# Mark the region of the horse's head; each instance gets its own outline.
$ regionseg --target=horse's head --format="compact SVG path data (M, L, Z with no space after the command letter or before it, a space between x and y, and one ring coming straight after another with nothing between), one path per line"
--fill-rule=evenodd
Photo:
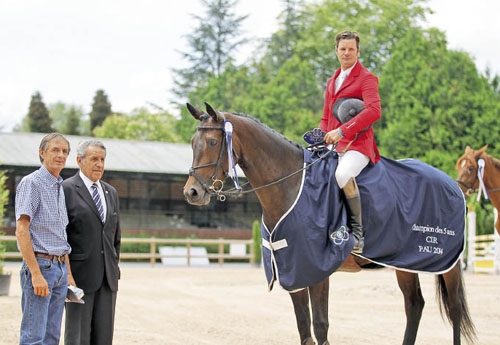
M200 206L208 204L212 195L217 194L222 190L224 180L228 174L228 165L227 144L225 138L224 120L225 120L224 114L217 111L205 102L206 112L197 109L188 103L187 108L194 118L200 122L194 135L191 140L193 155L193 161L189 173L189 177L184 187L184 194L187 201L191 204Z
M466 196L468 196L474 192L479 186L479 182L477 174L478 170L478 165L477 161L485 152L488 145L486 145L479 150L475 150L467 146L465 152L458 160L456 164L456 169L458 173L457 181L459 186Z

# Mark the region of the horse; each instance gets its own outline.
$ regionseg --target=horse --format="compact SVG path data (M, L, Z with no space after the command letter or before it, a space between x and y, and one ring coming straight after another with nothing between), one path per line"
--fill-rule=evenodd
M456 169L458 173L457 182L466 196L469 196L480 188L481 185L485 185L482 191L485 195L490 198L491 202L496 209L500 212L500 161L486 152L488 145L484 145L480 150L475 150L467 146L463 155L457 160ZM496 231L500 236L500 217L497 217L495 224ZM484 162L484 168L481 168L479 161Z
M200 122L191 140L193 155L193 161L183 192L188 203L199 206L207 205L213 195L223 200L235 190L235 194L243 192L237 188L230 189L224 194L224 182L229 175L235 183L234 166L239 165L252 188L249 192L255 192L262 207L262 221L269 228L273 228L286 211L290 208L298 193L304 161L302 146L290 140L249 115L218 111L205 102L206 111L199 110L188 103L187 108L193 117ZM329 325L328 316L329 276L318 283L290 292L295 314L301 345L330 345L327 338ZM461 335L470 343L476 342L475 327L470 317L466 300L460 263L456 262L452 268L445 273L436 275L437 296L440 300L440 309L443 319L445 314L453 329L453 345L461 345ZM415 344L418 328L425 302L421 291L418 273L402 270L396 270L396 279L404 298L406 325L403 341L403 345ZM361 271L369 261L349 253L347 258L339 270L353 272Z

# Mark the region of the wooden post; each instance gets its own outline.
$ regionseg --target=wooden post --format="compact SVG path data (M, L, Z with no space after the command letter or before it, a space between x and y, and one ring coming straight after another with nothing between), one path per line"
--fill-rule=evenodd
M251 266L253 266L257 263L255 263L254 251L254 247L253 243L249 245L249 250L250 258L249 262Z
M223 256L224 252L224 244L220 242L218 245L218 249L219 255L218 262L220 266L222 266L224 262ZM220 238L218 239L222 241L222 238Z
M154 267L156 262L155 253L156 255L156 247L155 236L151 237L150 248L150 255L151 253L150 260L151 266Z
M191 243L189 242L186 243L187 255L187 266L190 267L191 265Z
M470 208L467 216L468 224L467 228L468 232L468 240L467 245L468 249L467 254L467 270L471 270L474 271L475 253L475 247L476 225L476 213Z
M498 211L495 207L494 210L494 223L493 227L494 237L493 235L494 241L495 252L494 255L494 273L498 275L499 273L500 275L500 236L496 230L495 225L499 215L498 216Z

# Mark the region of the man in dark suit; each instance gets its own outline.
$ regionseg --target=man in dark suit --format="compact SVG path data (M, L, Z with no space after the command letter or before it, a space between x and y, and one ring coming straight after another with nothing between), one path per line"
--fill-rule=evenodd
M120 272L118 264L120 255L121 233L119 218L119 199L115 188L100 179L103 175L106 153L106 149L102 142L95 140L87 140L80 143L77 149L77 160L80 170L72 177L64 181L63 185L69 222L67 228L68 241L73 249L70 255L71 271L67 275L73 277L78 287L84 290L84 304L66 303L65 345L111 345L113 337L115 308Z
M355 238L354 253L362 253L364 245L360 197L355 178L369 163L375 164L381 159L374 137L373 129L371 125L381 117L381 108L378 87L378 78L365 68L358 60L360 52L360 37L356 32L344 31L336 35L336 54L341 65L336 71L333 77L328 80L326 88L323 114L319 126L326 134L323 140L328 144L336 144L336 150L339 154L339 162L335 175L339 187L343 189L345 196L351 230ZM355 116L341 123L341 117L335 113L337 103L347 98L354 98L363 102L364 109Z

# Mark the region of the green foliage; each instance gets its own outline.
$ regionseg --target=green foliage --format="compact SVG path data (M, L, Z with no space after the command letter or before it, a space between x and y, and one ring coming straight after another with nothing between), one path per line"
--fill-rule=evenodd
M5 207L8 203L9 191L6 186L7 177L5 171L0 171L0 236L4 235L3 228L3 220L5 209ZM4 241L0 241L0 274L3 274L4 264L5 257L4 257L6 249Z
M195 90L198 87L206 85L207 81L213 78L219 78L224 71L225 67L234 61L234 57L239 47L247 41L246 39L241 36L241 24L248 16L237 16L233 11L239 0L200 0L205 8L205 13L203 17L196 15L191 16L198 25L191 33L186 36L190 51L186 52L181 52L183 59L188 62L188 66L184 68L172 69L175 75L173 93L182 98L187 99L188 94Z
M360 59L365 66L377 74L381 71L383 64L389 59L393 47L400 38L404 37L409 28L417 26L418 21L422 19L428 10L419 4L426 2L421 0L369 0L365 1L349 0L328 0L308 3L301 16L302 20L302 27L298 30L300 37L295 48L295 54L300 56L303 61L307 61L314 68L316 79L321 86L325 85L327 80L340 65L335 54L335 35L344 30L357 31L360 35L360 46L361 50Z
M377 72L389 57L393 47L418 20L423 18L427 10L419 5L424 1L415 0L393 1L326 1L304 5L304 1L285 1L285 11L281 14L280 29L272 35L264 49L264 54L259 60L257 56L249 66L236 67L227 63L223 72L217 76L207 73L208 79L197 84L189 93L189 100L195 106L207 102L218 109L228 111L242 112L254 116L267 125L295 141L302 142L302 136L304 132L318 125L322 112L324 87L327 80L339 66L335 53L334 36L339 32L345 29L357 30L361 36L361 57L364 64ZM195 123L187 112L181 110L181 118L177 128L184 141L188 141L194 132Z
M272 70L276 71L289 59L294 55L296 46L300 39L300 30L302 29L303 25L302 11L304 7L304 0L288 0L283 2L285 3L285 8L279 17L281 21L279 30L271 35L270 39L266 43L265 49L266 53L263 59L264 63L270 66Z
M479 201L477 201L477 193L473 193L467 198L467 202L468 208L476 213L476 235L489 235L495 232L494 225L494 207L489 200L483 198Z
M28 113L27 115L28 121L28 130L31 132L48 133L53 132L52 125L52 119L50 118L48 110L42 99L41 93L37 91L32 95Z
M95 128L101 125L108 116L112 114L111 108L111 104L108 100L108 96L105 94L104 90L97 90L93 100L92 109L89 115L90 117L90 129L92 133Z
M82 124L81 124L84 113L83 108L79 106L73 105L68 105L61 102L57 102L57 103L49 105L49 109L50 117L52 118L54 127L59 133L69 135L82 135L83 130L81 128Z
M252 231L253 247L254 259L254 263L258 265L261 263L262 257L262 242L261 229L260 222L256 220L255 220L252 225Z
M130 140L162 141L165 142L180 142L180 137L173 131L176 120L174 116L165 112L159 113L151 113L145 108L134 109L131 115L118 114L114 114L106 118L102 125L94 129L94 136L104 138L112 138Z
M447 50L444 34L436 29L425 31L418 29L410 29L407 34L394 48L389 61L385 64L380 83L380 91L383 108L383 116L375 131L382 154L395 158L411 157L420 159L450 174L454 173L454 168L456 161L463 151L466 145L491 138L490 128L499 124L498 115L498 101L486 79L480 76L469 55L461 52ZM478 121L484 125L477 126ZM481 127L486 125L488 129Z

